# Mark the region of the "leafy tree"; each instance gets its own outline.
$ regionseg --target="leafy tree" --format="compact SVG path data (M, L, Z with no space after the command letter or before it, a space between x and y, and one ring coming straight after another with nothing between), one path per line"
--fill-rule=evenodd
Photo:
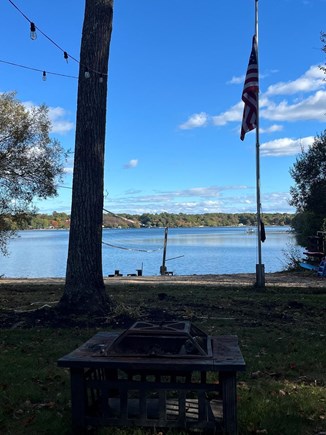
M109 51L112 27L113 5L113 0L86 0L84 20L82 33L78 87L77 114L75 145L72 202L69 244L64 294L59 303L59 308L69 312L105 313L109 308L109 301L105 291L102 269L102 233L103 211L104 171L104 156L107 98L107 78Z
M305 237L312 235L322 228L323 222L326 216L326 129L322 134L316 137L312 146L306 151L302 151L290 171L290 173L295 182L295 186L290 188L291 197L290 204L295 207L297 211L297 215L292 224L295 230L300 233Z
M7 254L7 241L14 233L15 227L23 227L30 214L35 211L32 202L35 197L44 198L56 196L56 183L63 171L62 161L63 151L58 141L49 137L51 125L48 115L48 110L46 106L28 108L16 99L15 93L5 93L0 95L0 250L3 254Z
M152 220L152 215L151 215L147 213L146 214L142 214L139 218L140 221L143 226L149 226L151 224Z

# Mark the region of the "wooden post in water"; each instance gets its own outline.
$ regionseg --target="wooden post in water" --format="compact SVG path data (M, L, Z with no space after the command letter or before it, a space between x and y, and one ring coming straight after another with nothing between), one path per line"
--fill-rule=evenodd
M165 228L164 239L163 256L162 262L162 266L160 268L160 273L161 275L165 275L166 273L166 268L165 264L166 260L166 255L167 241L168 231L168 227Z

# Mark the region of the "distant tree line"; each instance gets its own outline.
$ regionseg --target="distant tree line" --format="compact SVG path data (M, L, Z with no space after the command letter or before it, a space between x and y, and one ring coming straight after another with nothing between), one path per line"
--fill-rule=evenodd
M165 213L155 214L146 213L139 216L137 215L120 215L124 218L128 219L127 223L131 220L143 227L201 227L199 226L207 227L236 226L243 225L246 226L256 226L256 214L250 213L241 213L237 214L221 213L189 214L182 213L176 214ZM263 214L264 225L273 225L290 226L292 221L292 215L284 213L275 213L271 214Z
M241 226L256 226L256 215L252 213L240 213L236 214L220 213L190 214L181 213L177 214L165 213L155 214L145 213L141 215L103 213L103 226L106 228L130 228L153 227L167 227L171 228L180 227L200 227ZM32 229L68 229L70 225L70 215L63 212L60 213L55 211L51 214L38 214L32 215L27 219L22 222L7 217L8 226L15 230ZM271 213L263 215L264 225L291 226L293 215L285 213Z

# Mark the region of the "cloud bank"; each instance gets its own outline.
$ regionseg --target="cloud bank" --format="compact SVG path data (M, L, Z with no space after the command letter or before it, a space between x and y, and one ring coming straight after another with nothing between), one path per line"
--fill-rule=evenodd
M125 195L108 198L105 207L118 213L130 213L134 214L167 212L170 213L185 213L189 214L204 213L256 213L256 199L254 186L211 186L207 187L193 187L188 189L162 192L154 192L151 194L146 194L138 191L133 194L125 192ZM273 193L263 194L261 198L265 205L264 212L268 213L279 212L290 213L295 212L293 208L289 206L289 193L283 192L275 192Z

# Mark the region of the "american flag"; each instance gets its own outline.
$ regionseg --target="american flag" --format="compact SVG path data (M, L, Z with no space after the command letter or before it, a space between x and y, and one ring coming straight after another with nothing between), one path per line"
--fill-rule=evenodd
M244 86L242 94L242 99L245 104L244 106L242 123L240 139L244 141L245 134L249 131L253 130L257 127L258 107L258 97L259 87L258 74L257 51L256 36L253 36L252 49L247 70Z

